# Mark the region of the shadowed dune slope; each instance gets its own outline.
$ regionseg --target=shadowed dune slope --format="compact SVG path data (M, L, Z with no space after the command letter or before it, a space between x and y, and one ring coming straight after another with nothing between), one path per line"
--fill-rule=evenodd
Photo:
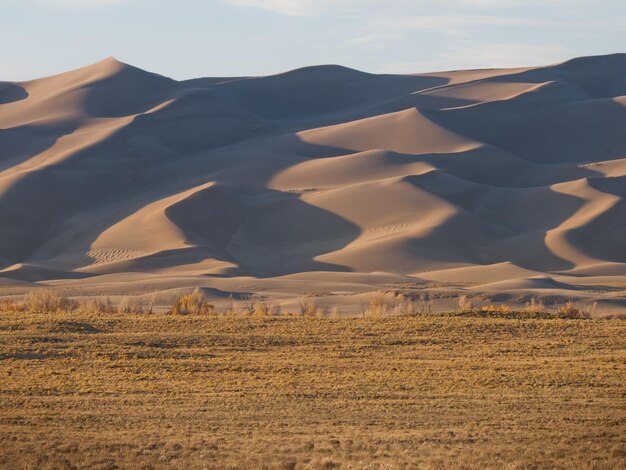
M172 275L208 280L212 276L272 278L309 272L317 278L332 278L329 272L392 273L409 282L414 277L442 282L484 284L490 289L564 288L595 277L626 273L626 54L574 59L557 65L521 69L443 72L419 75L374 75L334 65L309 67L267 77L202 78L180 82L109 59L60 75L19 83L0 82L0 278L37 282L80 278L84 286L106 274L108 284L130 272L165 278L160 287L167 290ZM561 281L537 283L538 276Z

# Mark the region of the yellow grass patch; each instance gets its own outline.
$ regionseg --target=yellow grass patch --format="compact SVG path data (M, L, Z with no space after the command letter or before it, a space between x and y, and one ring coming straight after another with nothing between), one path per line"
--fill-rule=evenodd
M625 465L626 321L499 318L431 315L348 318L315 317L91 314L78 311L58 314L0 313L0 468L12 468L399 468L573 468L578 467L621 468Z

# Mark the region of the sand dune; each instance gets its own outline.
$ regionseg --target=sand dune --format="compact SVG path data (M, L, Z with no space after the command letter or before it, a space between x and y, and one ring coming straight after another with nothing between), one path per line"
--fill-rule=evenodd
M436 284L450 288L489 292L544 291L595 298L626 307L626 54L574 59L557 65L519 69L442 72L418 75L374 75L338 66L310 67L268 77L202 78L180 82L109 59L60 75L19 83L0 82L0 285L12 287L49 284L87 293L165 291L199 285L224 298L231 292L283 297L300 293L353 293Z

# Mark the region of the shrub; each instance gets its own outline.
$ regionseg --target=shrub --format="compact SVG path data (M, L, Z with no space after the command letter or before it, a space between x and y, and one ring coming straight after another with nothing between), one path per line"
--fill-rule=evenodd
M318 308L315 300L310 298L300 297L298 301L300 311L300 315L305 316L316 316Z
M226 315L234 315L236 312L236 308L234 299L232 295L232 293L229 297L229 302L225 308L224 307L223 313Z
M526 305L525 312L534 315L545 312L546 308L544 304L538 299L534 297L532 297L529 302L526 303Z
M118 304L117 308L117 312L121 314L126 314L135 313L140 314L146 312L145 306L142 300L137 298L134 298L126 296L121 298Z
M242 310L241 308L241 313L245 315L254 315L255 311L255 301L250 297L246 297L242 299L243 301Z
M381 299L375 298L370 301L370 305L365 314L372 317L378 317L387 316L389 312L389 308L387 304Z
M561 306L557 309L557 317L563 319L583 319L590 318L590 314L587 312L585 312L575 305L573 302L569 301L565 305Z
M268 304L264 302L260 301L254 303L252 309L252 313L257 316L269 316L270 314L270 310Z
M207 303L200 289L196 288L191 294L185 294L176 298L175 299L170 309L170 313L178 315L195 314L215 314L215 307L211 304Z
M393 312L394 315L402 316L406 316L415 315L418 313L415 303L409 299L403 299L394 307Z
M76 303L52 289L42 288L25 293L24 301L25 307L29 312L44 313L48 313L57 312L65 310L71 310L76 307Z
M11 299L3 299L0 303L0 312L20 312L25 310L25 306L22 304L20 304Z
M331 315L331 310L329 306L325 304L324 304L317 306L316 316L319 318L323 318L328 317Z
M467 295L461 295L458 301L458 305L459 311L464 312L471 312L474 310L474 306L472 302L468 297Z
M92 299L80 301L77 308L80 313L114 313L115 309L109 297L102 299Z
M587 318L591 318L596 316L597 308L598 305L597 302L593 302L593 303L585 305L584 310L585 314L588 315Z
M511 314L512 310L509 306L505 305L501 305L496 307L495 305L491 305L487 306L483 306L481 309L482 314L483 313L496 314Z
M415 303L415 307L418 314L431 314L433 308L434 300L431 296L427 293L420 295Z
M419 295L416 299L404 298L395 306L392 313L399 316L409 316L416 315L429 314L433 313L434 299L429 293L424 293Z
M263 301L254 302L252 309L254 315L259 316L277 316L281 314L281 308L279 304L269 304Z
M150 314L153 313L156 303L158 294L155 290L150 296L148 302L148 304L145 312Z

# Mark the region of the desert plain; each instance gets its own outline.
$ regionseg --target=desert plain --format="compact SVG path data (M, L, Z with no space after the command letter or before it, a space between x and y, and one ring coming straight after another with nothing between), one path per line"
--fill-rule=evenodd
M626 468L626 53L573 59L559 64L512 69L463 70L410 75L371 74L336 65L306 67L271 76L206 78L178 81L109 58L80 69L29 81L0 83L0 468L143 468L385 468Z

